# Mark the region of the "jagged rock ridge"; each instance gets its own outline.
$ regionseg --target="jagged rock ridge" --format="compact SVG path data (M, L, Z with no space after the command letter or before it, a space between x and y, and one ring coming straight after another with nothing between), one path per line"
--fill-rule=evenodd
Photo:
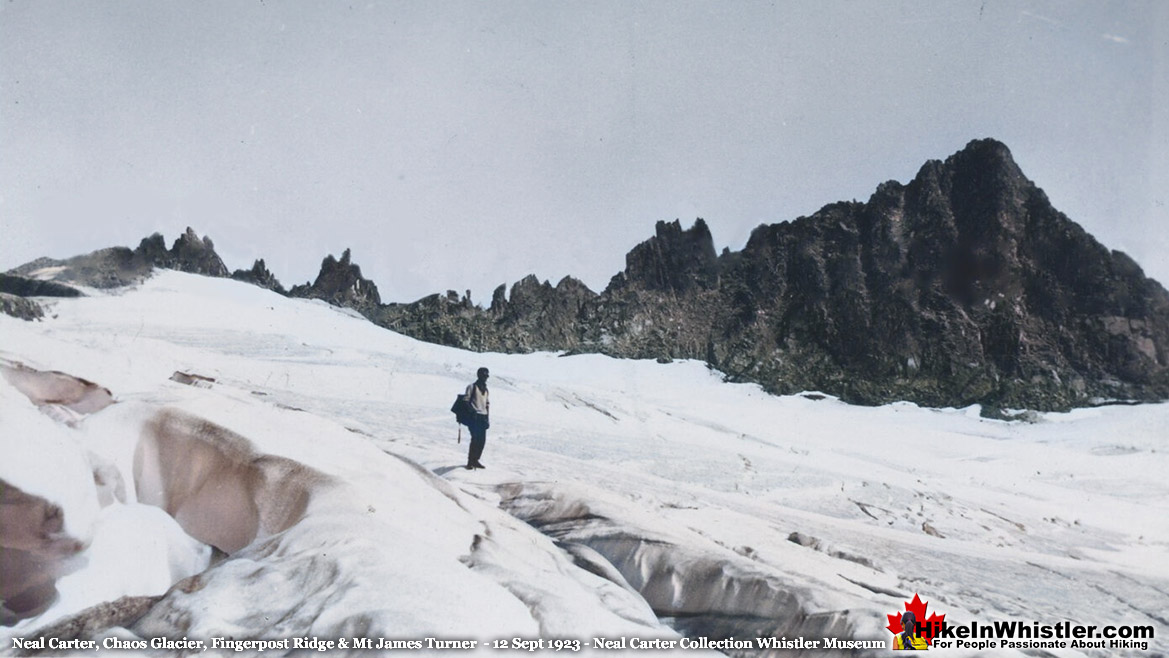
M136 251L142 254L147 262L154 266L217 277L229 277L229 271L214 249L214 245L209 237L200 238L192 228L188 227L183 235L177 238L170 250L166 250L162 236L156 233L142 241Z
M906 399L935 407L980 403L989 408L1063 409L1111 400L1161 400L1169 397L1169 293L1122 253L1108 250L1051 205L1045 194L1019 171L1006 146L994 140L977 140L944 161L928 161L908 184L883 182L867 202L832 203L811 216L757 228L742 251L716 253L711 233L702 218L687 230L678 221L657 223L654 236L628 252L625 269L599 294L569 276L554 286L533 276L496 289L486 310L453 291L407 303L382 304L376 285L362 276L346 248L340 260L326 256L316 281L293 287L289 296L318 298L357 310L377 324L423 340L475 350L598 352L620 357L704 360L734 381L756 382L776 394L816 389L865 405ZM211 243L188 230L169 251L156 233L134 250L116 247L66 261L36 260L12 273L102 287L129 284L157 265L222 277L228 274ZM249 271L237 270L232 277L283 292L261 259Z
M250 270L235 270L231 276L234 279L246 282L260 287L269 289L282 294L286 294L285 289L276 278L268 269L265 263L264 259L257 259Z
M226 277L230 273L217 253L210 238L200 238L189 226L168 251L162 234L156 233L142 240L137 248L113 247L62 260L40 258L12 270L7 274L39 281L69 283L96 288L114 288L136 283L147 277L155 266L217 277ZM45 295L45 292L29 291L16 294Z
M37 296L54 297L74 297L81 296L81 292L72 287L51 281L46 281L8 274L0 274L0 292L21 297L33 297Z
M350 262L350 249L345 249L339 261L330 254L323 261L317 279L311 284L307 283L293 287L289 292L289 296L322 299L336 305L352 308L367 315L374 312L381 304L380 296L375 284L361 275L360 267Z
M1162 400L1169 396L1169 294L1123 253L1109 251L1050 204L1045 194L1022 174L1003 143L979 139L945 161L928 161L909 184L887 181L864 203L833 203L808 218L756 228L743 251L716 254L709 230L701 219L685 231L678 222L658 222L654 237L629 252L624 269L600 295L528 279L513 287L510 303L499 289L486 312L449 296L382 308L374 318L377 322L423 339L480 350L549 350L594 351L628 358L702 358L734 380L756 382L777 394L819 389L867 405L907 399L934 407L980 403L992 408L1062 409L1116 399ZM521 309L514 308L517 287L527 301Z
M0 313L8 315L24 320L32 321L41 319L44 315L44 309L35 301L19 296L7 293L0 292Z

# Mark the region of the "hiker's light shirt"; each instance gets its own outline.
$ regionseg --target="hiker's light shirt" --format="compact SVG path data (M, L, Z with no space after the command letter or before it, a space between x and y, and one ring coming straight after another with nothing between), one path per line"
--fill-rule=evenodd
M476 413L486 416L489 412L489 405L488 392L479 389L473 382L467 389L465 396L469 403Z

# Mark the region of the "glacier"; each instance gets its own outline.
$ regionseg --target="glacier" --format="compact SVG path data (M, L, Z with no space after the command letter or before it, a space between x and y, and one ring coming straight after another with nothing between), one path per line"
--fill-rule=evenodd
M423 343L374 326L354 313L313 300L291 299L234 281L161 270L139 286L43 301L47 318L35 323L0 315L0 477L6 484L3 529L5 605L0 654L24 655L14 638L52 637L122 641L300 638L475 641L474 653L498 653L518 640L580 640L581 653L607 655L647 651L601 649L595 639L660 639L677 647L682 638L892 640L885 624L917 594L951 623L1010 621L1148 626L1157 631L1147 648L1114 651L1114 655L1169 655L1169 405L1114 406L1030 415L1028 423L981 419L977 409L929 409L906 403L859 408L819 394L772 397L753 385L730 384L701 363L622 360L596 355L479 354ZM491 368L493 401L484 470L463 470L466 447L447 408L481 365ZM115 655L179 655L183 649L148 646ZM784 650L731 648L728 655L790 655ZM712 648L674 649L655 654L718 655ZM817 655L884 654L818 647ZM264 650L266 655L303 654L313 649ZM1092 655L1092 650L1062 649L1056 655Z

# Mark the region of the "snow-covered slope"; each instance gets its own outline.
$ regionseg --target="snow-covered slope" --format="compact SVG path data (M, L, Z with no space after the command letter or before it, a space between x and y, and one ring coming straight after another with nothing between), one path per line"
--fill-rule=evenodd
M237 282L162 271L135 290L48 302L48 319L35 324L1 316L0 477L27 498L61 507L64 522L38 538L18 537L16 516L5 516L5 555L40 554L21 574L39 573L60 593L46 610L0 631L6 652L18 652L12 640L71 629L72 637L198 639L367 638L475 640L485 654L498 639L579 639L590 650L594 638L772 637L892 641L884 625L917 593L950 623L1010 621L1154 626L1158 635L1140 655L1165 654L1169 629L1169 405L1104 408L1040 416L1030 424L980 419L976 410L930 410L907 404L861 409L815 395L772 398L752 386L726 384L698 362L662 364L585 356L477 354L416 342L323 303L289 299ZM492 370L492 423L482 470L465 471L467 436L459 443L449 404L483 364ZM65 401L51 370L94 383ZM52 624L90 606L127 598L66 626ZM115 402L105 407L96 388L108 388Z

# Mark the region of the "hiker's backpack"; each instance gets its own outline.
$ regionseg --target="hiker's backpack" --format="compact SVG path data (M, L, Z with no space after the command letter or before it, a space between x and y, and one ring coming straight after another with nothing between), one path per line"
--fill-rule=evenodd
M465 425L469 427L474 417L475 413L468 400L462 395L458 395L454 403L451 408L451 412L455 414L457 423L461 425Z

